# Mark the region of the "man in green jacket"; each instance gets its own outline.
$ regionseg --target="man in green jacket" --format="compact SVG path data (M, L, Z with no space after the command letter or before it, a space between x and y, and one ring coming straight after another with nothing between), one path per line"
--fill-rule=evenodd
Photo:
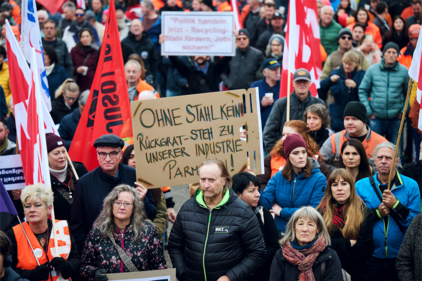
M389 142L396 143L398 137L398 133L405 102L409 79L407 68L399 63L397 60L399 53L399 47L396 43L390 42L385 45L383 52L383 58L380 63L370 66L367 71L363 79L359 88L359 97L361 102L365 105L369 119L370 128L377 133L386 137Z
M338 34L342 27L338 23L333 20L334 11L331 6L323 6L321 10L321 17L319 27L320 25L320 42L325 49L327 55L329 55L338 48Z

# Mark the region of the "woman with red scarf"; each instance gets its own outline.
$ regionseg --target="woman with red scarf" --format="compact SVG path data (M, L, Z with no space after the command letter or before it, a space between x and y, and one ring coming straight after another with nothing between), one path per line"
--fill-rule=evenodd
M337 252L344 270L351 275L351 280L370 280L368 266L368 262L372 256L374 250L373 231L373 215L356 193L354 178L346 169L338 169L333 171L329 178L326 192L317 209L322 215L330 235L331 239L331 247Z
M280 242L282 248L276 254L272 263L270 275L270 281L318 281L322 280L327 281L336 281L343 280L342 271L340 261L335 251L327 247L331 242L330 236L322 217L313 207L302 207L294 213L287 225L284 238Z

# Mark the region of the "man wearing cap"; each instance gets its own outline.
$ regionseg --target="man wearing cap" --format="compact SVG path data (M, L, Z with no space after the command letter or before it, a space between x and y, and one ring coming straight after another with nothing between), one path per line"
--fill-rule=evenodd
M353 36L351 30L348 28L344 28L339 31L338 36L338 42L339 46L337 50L333 52L328 56L323 68L323 72L320 78L321 81L330 76L330 73L335 69L339 68L342 64L342 58L345 53L353 49L352 43L353 41ZM361 68L366 71L370 65L362 52L358 52L360 56ZM319 93L322 99L324 96ZM323 6L326 7L328 6Z
M415 51L418 39L420 33L421 25L419 24L414 24L409 27L408 31L409 39L410 42L404 47L400 50L400 55L397 60L403 65L409 69L411 65L413 56L413 52Z
M255 46L259 50L264 54L268 44L269 40L270 39L272 35L277 34L284 36L284 32L283 27L285 22L283 17L281 13L277 11L273 14L273 16L271 20L271 24L264 33L260 34L258 38L258 40Z
M154 220L157 212L151 192L140 184L136 182L136 169L120 163L122 156L122 149L125 143L118 137L112 134L108 134L100 137L93 143L97 151L97 158L99 162L99 167L80 178L76 185L75 190L74 197L71 209L70 228L78 245L78 251L82 252L86 236L91 229L94 222L100 213L104 199L111 191L115 187L121 184L125 184L136 187L144 204L144 206L148 219Z
M309 90L311 83L311 76L308 70L302 68L295 71L293 78L293 84L294 90L290 97L290 120L303 120L303 114L307 107L313 104L325 104L321 99L313 97L312 96ZM263 138L266 151L270 152L277 141L282 137L283 127L287 120L287 96L281 99L276 101L267 120L264 131Z
M94 12L89 10L90 11L86 11L86 19L96 30L98 34L100 42L102 43L104 35L105 30L105 26L96 20L96 16Z
M250 88L258 87L259 91L259 97L261 101L261 122L262 130L263 132L267 120L273 107L274 102L278 100L279 96L280 81L281 73L281 65L276 59L272 58L266 60L262 66L264 78L260 80L256 81L251 84Z
M329 55L337 49L338 45L338 34L342 27L337 22L333 20L334 12L333 8L330 6L323 6L321 9L321 15L319 23L320 31L320 41L324 48L327 54Z
M249 45L250 41L249 40L250 36L249 32L245 29L240 29L236 37L236 41L237 47L235 51L235 55L229 63L225 73L222 74L221 77L224 83L230 90L235 89L246 89L257 79L256 74L258 70L261 66L265 60L265 58L262 52L254 48Z
M345 129L330 136L324 143L320 150L320 154L325 161L330 171L332 171L338 168L338 163L340 159L340 150L344 142L350 138L358 139L362 144L367 154L370 165L374 168L376 168L372 159L374 148L379 144L387 141L385 138L374 132L366 125L367 115L366 108L361 102L351 101L347 105L344 111L344 125Z
M393 42L388 42L383 49L383 58L380 63L370 66L363 79L359 88L359 99L365 105L369 119L371 129L381 135L386 137L391 143L396 143L402 115L405 103L409 79L408 73L408 69L397 61L399 53L399 48L397 44Z

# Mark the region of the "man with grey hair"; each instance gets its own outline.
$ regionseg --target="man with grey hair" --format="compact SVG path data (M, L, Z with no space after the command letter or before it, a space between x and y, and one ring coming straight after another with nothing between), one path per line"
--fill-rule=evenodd
M138 19L134 19L131 23L130 30L128 36L121 42L132 47L135 51L143 60L146 71L145 76L146 74L145 80L152 84L157 71L158 61L155 48L153 43L150 39L148 33L144 29L142 22Z
M137 100L138 95L140 91L145 90L150 90L154 92L155 92L154 88L150 85L141 79L142 71L142 70L141 66L139 62L135 60L129 60L125 65L125 71L127 82L127 84L129 99L131 101Z
M44 33L43 31L44 27L44 23L48 20L48 15L47 11L43 10L39 10L37 13L39 24L40 31L42 39L44 37Z
M342 27L338 23L333 20L334 12L333 8L330 6L322 6L320 14L320 21L319 25L320 29L320 41L324 48L328 56L338 48L338 41L337 43L338 34Z
M62 8L64 16L65 17L61 19L58 26L59 29L61 34L65 33L64 32L64 29L70 25L70 24L76 20L76 14L75 16L76 11L76 7L74 3L70 1L63 4Z
M421 203L421 198L419 188L416 182L412 179L398 173L396 167L399 163L400 158L398 155L394 160L394 153L396 146L389 142L383 142L374 148L373 158L378 172L373 176L361 180L356 183L356 192L373 214L374 220L373 237L375 245L375 250L369 264L369 274L371 280L399 280L396 268L396 258L402 242L406 230L414 217L420 213ZM390 190L388 187L390 170L393 170L393 174L390 184Z
M86 18L87 22L91 24L96 30L98 34L100 42L102 43L104 35L105 30L105 26L96 20L96 16L94 12L89 10L87 11L86 12Z
M262 66L263 70L264 78L260 80L256 81L251 84L250 88L258 87L259 91L259 98L261 101L261 121L262 131L264 131L264 127L273 107L274 102L279 99L279 95L281 72L281 65L275 58L271 58L266 60Z
M78 125L80 119L86 103L89 95L90 90L84 90L80 95L78 99L79 107L77 108L71 113L67 115L61 120L60 125L58 131L62 139L64 140L66 149L69 150L72 141Z

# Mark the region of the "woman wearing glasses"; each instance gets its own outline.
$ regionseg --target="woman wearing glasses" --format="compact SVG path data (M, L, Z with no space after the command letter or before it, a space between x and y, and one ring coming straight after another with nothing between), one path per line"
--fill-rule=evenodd
M79 107L78 99L80 92L79 87L73 79L66 79L60 87L56 90L55 94L55 98L52 104L52 109L50 113L55 124L59 124L64 117L72 112ZM51 96L54 93L50 92Z
M104 200L103 208L87 237L82 255L80 271L80 275L89 280L103 281L108 279L105 274L112 273L119 273L133 271L161 270L167 268L161 244L154 226L150 221L146 221L146 215L143 202L139 198L138 190L126 185L119 185L113 189L110 193Z

